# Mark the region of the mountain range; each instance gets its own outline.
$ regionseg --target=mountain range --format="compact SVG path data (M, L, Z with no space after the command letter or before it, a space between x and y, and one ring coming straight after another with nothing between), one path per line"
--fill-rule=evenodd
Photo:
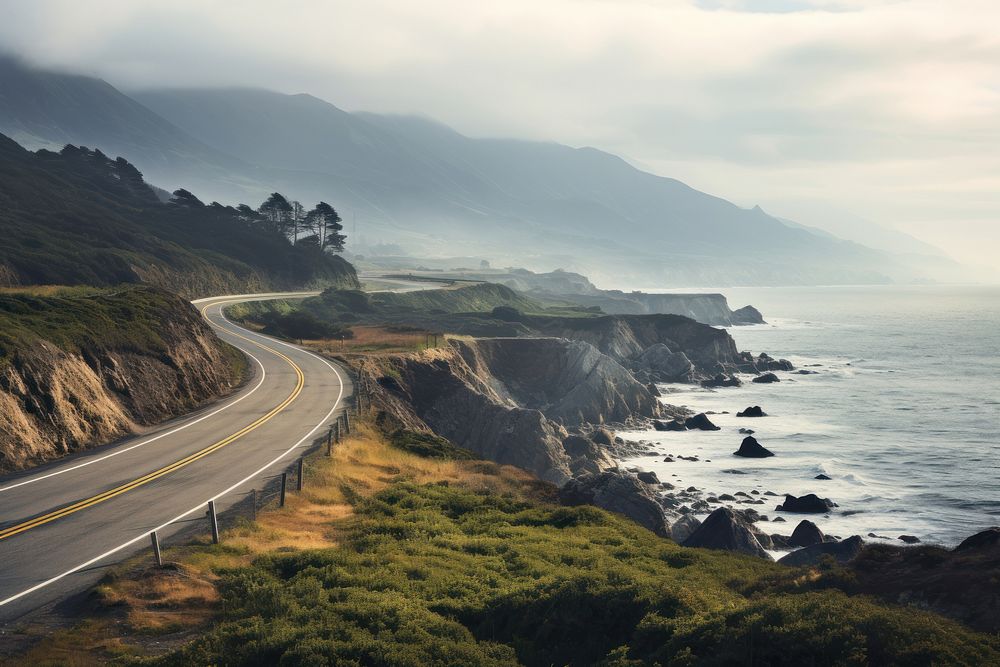
M274 189L309 205L322 198L340 209L355 247L392 243L419 257L480 256L497 264L547 270L559 267L588 274L601 283L617 286L742 285L876 283L934 279L911 257L875 249L775 217L756 207L747 209L691 188L680 181L650 174L607 152L552 143L471 138L426 118L347 112L315 97L245 89L171 89L124 92L97 78L34 68L12 57L0 58L0 131L28 148L58 148L67 143L97 148L113 156L123 156L142 171L147 181L169 190L182 187L225 203L261 201Z

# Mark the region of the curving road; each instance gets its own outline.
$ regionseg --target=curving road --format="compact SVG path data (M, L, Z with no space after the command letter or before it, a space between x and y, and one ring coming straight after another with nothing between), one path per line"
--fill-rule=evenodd
M142 549L149 550L149 532L157 530L162 544L170 545L170 536L193 521L203 521L207 502L214 499L220 511L246 497L251 489L260 489L331 426L353 391L345 369L295 346L241 328L222 317L223 307L240 301L309 296L304 292L218 297L194 302L221 338L247 353L255 373L243 390L217 403L136 436L21 473L0 478L0 643L5 630L27 614L54 604L90 587L102 576L105 568Z

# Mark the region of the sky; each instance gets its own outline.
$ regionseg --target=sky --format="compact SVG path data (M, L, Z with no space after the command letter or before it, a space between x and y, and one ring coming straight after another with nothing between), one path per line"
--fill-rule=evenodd
M772 214L792 216L804 223L828 221L839 211L903 231L941 248L960 262L996 267L1000 241L1000 5L997 0L505 0L499 3L464 0L174 0L167 2L120 0L0 0L0 47L39 63L95 74L124 89L171 86L250 86L313 94L346 109L419 114L439 120L468 135L547 140L611 150L641 167L747 206L759 204Z

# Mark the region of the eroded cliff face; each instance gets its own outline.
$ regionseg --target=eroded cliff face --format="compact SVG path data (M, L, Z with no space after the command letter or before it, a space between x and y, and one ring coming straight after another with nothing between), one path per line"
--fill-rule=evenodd
M647 388L635 380L625 368L590 345L578 341L544 338L450 340L447 347L415 354L354 361L361 383L374 393L383 410L398 423L409 428L426 428L488 459L525 468L546 480L561 484L584 468L593 469L593 457L581 457L568 439L567 427L650 418L659 414L659 404Z
M42 337L24 336L0 355L0 471L17 470L113 440L138 429L184 413L205 402L228 393L241 382L246 366L240 353L220 342L190 304L169 293L140 287L108 298L127 300L141 293L144 311L153 318L145 323L155 331L155 343L140 339L149 332L137 331L135 343L129 343L129 334L108 335L105 341L91 337L69 342L62 336L58 345Z
M649 348L660 343L673 352L684 354L693 364L696 377L707 377L716 373L733 370L742 362L734 341L727 332L678 315L647 315L641 316L618 315L592 318L530 318L526 320L529 325L546 335L585 341L620 363L629 366Z

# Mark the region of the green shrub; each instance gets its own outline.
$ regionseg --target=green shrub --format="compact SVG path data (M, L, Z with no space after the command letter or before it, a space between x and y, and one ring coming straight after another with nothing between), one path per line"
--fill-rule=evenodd
M541 504L515 495L436 484L398 483L373 497L359 500L346 527L346 541L337 549L267 556L248 567L223 573L221 588L225 611L223 621L184 650L161 660L172 664L565 665L707 664L711 665L994 664L1000 659L996 640L930 614L882 605L833 590L815 591L797 581L799 572L751 557L679 547L622 518L591 507L565 508ZM751 597L741 593L762 581Z

